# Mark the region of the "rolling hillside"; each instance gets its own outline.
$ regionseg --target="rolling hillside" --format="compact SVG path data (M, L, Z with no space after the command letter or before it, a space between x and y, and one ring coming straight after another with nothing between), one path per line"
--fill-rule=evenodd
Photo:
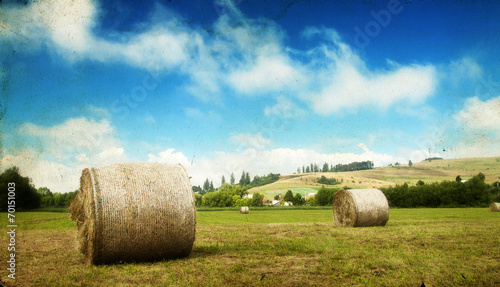
M346 172L325 172L285 175L280 177L278 181L271 184L250 189L250 193L258 192L265 194L266 197L271 197L279 193L284 194L289 188L294 192L308 193L313 192L324 185L316 182L322 175L328 178L334 178L343 183L334 187L339 187L348 186L352 188L377 188L406 183L410 184L414 184L420 180L427 182L434 182L446 180L455 180L456 176L460 175L462 179L467 179L481 172L486 176L486 182L491 183L499 180L500 172L500 157L484 158L446 159L419 162L414 164L411 168L407 165L382 167L369 170Z

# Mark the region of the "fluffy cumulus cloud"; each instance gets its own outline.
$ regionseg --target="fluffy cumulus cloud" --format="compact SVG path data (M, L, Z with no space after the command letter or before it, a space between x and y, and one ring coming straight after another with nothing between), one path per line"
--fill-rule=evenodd
M451 142L450 146L449 155L453 157L481 157L500 156L500 151L498 143L500 142L500 96L483 101L476 97L472 97L466 100L463 109L456 113L453 117L454 122L450 123L447 132L447 140Z
M272 92L295 89L300 84L303 78L302 64L293 60L283 43L284 33L279 27L271 22L260 19L246 19L236 7L229 5L233 8L226 10L233 15L224 14L215 22L212 28L215 32L210 35L199 33L192 41L196 46L190 61L183 65L183 70L194 80L190 90L198 97L204 99L217 96L216 92L220 90L222 86L230 88L237 94L248 96L257 96Z
M307 99L317 113L325 115L331 114L346 109L356 109L360 107L372 107L386 109L397 102L406 101L414 105L419 104L424 102L426 98L432 95L436 87L435 70L432 66L414 66L402 68L396 70L383 73L377 72L369 72L363 73L348 62L338 63L336 68L325 72L325 78L329 79L331 84L327 84L321 85L321 90L316 93L309 94Z
M109 50L116 50L133 65L155 71L159 71L169 69L185 62L188 58L189 43L190 35L184 32L174 33L168 27L158 26L143 34L138 35L125 44L120 44L115 46L108 43L102 46L109 45Z
M482 101L477 97L468 98L465 104L464 109L457 113L454 117L460 124L462 124L471 129L500 131L500 96L484 101Z
M177 25L174 20L155 25L149 30L119 42L110 41L97 37L92 30L97 24L100 12L95 2L90 0L64 1L49 0L47 1L37 1L25 6L17 5L7 5L0 12L2 20L1 24L5 29L0 29L0 36L11 41L13 45L20 45L25 49L32 49L47 45L67 59L73 61L84 59L90 59L100 61L125 61L132 65L156 71L171 68L180 64L188 58L187 54L190 34L179 29L170 29Z
M43 187L47 187L54 192L69 192L78 189L79 185L79 179L81 174L81 170L59 163L42 159L43 156L37 152L29 149L26 149L16 155L8 155L0 159L0 166L7 168L13 166L17 166L19 169L22 176L26 176L32 179L32 181L36 188Z
M326 61L319 66L313 62L313 67L317 68L317 75L313 82L316 87L311 87L312 92L304 93L303 98L308 101L317 113L327 115L346 109L356 109L360 107L372 107L385 109L393 105L404 101L413 105L421 104L434 93L438 84L438 74L435 67L431 65L420 65L416 64L405 66L392 63L391 67L386 70L370 70L360 56L341 40L340 36L332 29L310 29L306 31L307 38L315 34L321 34L330 41L320 49L315 48L312 52Z
M288 59L282 59L280 55L272 56L267 55L265 56L258 56L254 63L248 64L248 67L236 70L229 75L229 83L239 92L245 94L255 94L264 91L278 91L284 87L292 87L297 86L298 81L301 79L301 74L290 64Z
M454 158L461 158L484 157L489 157L500 156L500 151L498 147L498 143L500 142L500 136L492 137L484 135L474 135L473 138L469 137L461 141L456 144L449 150L448 155Z
M104 119L99 121L89 120L86 118L71 118L61 124L50 127L44 127L29 123L22 124L18 129L19 133L37 138L42 141L46 151L60 159L64 159L69 155L79 152L90 154L97 154L108 149L121 146L121 143L116 139L114 129L108 121Z
M184 166L188 166L190 163L187 157L181 152L175 152L175 149L168 149L166 150L161 152L157 155L152 154L148 154L148 161L151 162L163 163L174 164L180 164Z
M1 167L19 166L21 174L31 177L36 187L46 186L56 192L65 192L72 191L78 188L81 170L87 167L100 166L129 161L121 142L117 139L115 129L107 120L103 119L98 121L85 118L71 118L60 124L47 127L40 126L30 123L25 123L18 128L17 133L21 136L26 137L28 144L35 143L38 149L28 148L17 150L9 150L6 156L1 159Z
M91 1L65 1L50 0L46 1L37 1L25 6L18 5L10 6L7 3L0 11L2 29L0 31L0 36L13 40L16 45L23 45L25 49L29 46L36 47L44 43L49 45L53 45L70 55L72 53L78 55L89 50L92 47L93 37L90 31L95 25L96 8Z

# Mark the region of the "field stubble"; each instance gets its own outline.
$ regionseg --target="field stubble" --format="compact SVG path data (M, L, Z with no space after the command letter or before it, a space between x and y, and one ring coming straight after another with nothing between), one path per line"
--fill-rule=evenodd
M22 286L192 286L337 286L341 285L380 286L419 286L423 282L428 286L493 286L500 284L500 217L484 208L462 209L391 209L389 223L384 227L354 228L333 228L331 210L250 210L250 214L242 215L235 211L207 211L199 212L196 238L193 251L188 258L150 263L121 263L110 265L89 266L85 265L83 256L77 251L76 230L67 213L43 213L37 212L19 213L18 266L16 283ZM4 271L1 277L3 286L9 286L12 282ZM7 257L7 251L4 247L0 253L3 259ZM7 236L2 234L3 242L7 242Z

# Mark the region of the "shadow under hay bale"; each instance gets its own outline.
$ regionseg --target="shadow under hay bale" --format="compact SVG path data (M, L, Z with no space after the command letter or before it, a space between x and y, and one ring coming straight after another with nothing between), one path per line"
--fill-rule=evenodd
M154 163L127 163L104 167L87 169L83 170L80 182L80 191L71 204L70 211L73 219L77 225L80 250L85 256L87 261L92 264L109 263L120 261L150 261L188 256L192 249L195 236L196 214L195 201L188 175L181 165L170 165Z
M241 206L240 209L240 214L248 214L249 212L249 207L247 206Z
M490 206L490 211L493 212L500 212L500 203L494 202L495 203L491 203Z
M379 189L352 189L348 190L340 190L335 195L333 203L333 218L335 226L344 227L356 227L379 226L384 226L387 222L389 218L389 207L388 202L384 194Z

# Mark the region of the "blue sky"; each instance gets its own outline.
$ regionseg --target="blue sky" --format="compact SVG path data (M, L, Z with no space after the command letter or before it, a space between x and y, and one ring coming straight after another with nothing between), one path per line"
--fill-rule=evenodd
M500 34L500 4L495 2L449 1L352 1L329 3L322 1L143 1L49 1L21 3L5 1L0 4L0 37L1 45L0 78L2 86L1 153L2 168L17 164L23 174L31 177L36 187L46 186L59 193L78 188L80 171L87 167L134 161L181 163L192 177L192 184L199 185L208 177L217 187L221 177L248 171L253 176L276 172L286 174L312 162L333 164L369 160L380 166L398 162L418 161L435 156L452 158L500 155L500 71L498 67Z

